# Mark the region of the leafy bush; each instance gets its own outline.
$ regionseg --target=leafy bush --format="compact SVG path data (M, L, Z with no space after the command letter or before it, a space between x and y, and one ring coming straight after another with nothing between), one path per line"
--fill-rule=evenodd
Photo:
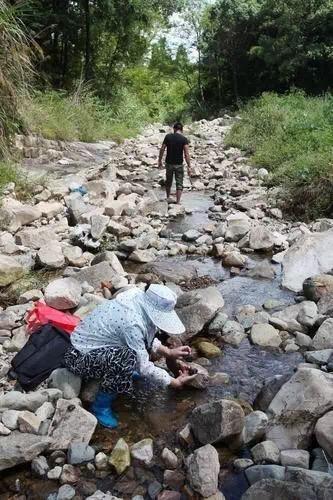
M3 192L6 187L9 183L15 183L15 192L18 199L23 200L29 199L33 190L33 181L27 178L14 163L10 161L6 160L0 162L0 199ZM38 178L38 182L42 181Z
M321 97L307 97L301 92L293 92L286 95L279 95L272 93L263 94L262 97L249 103L241 113L242 120L235 124L227 138L227 144L238 147L251 153L253 166L265 167L271 172L270 183L283 186L285 193L285 206L296 214L311 217L330 214L333 208L333 95L328 95Z

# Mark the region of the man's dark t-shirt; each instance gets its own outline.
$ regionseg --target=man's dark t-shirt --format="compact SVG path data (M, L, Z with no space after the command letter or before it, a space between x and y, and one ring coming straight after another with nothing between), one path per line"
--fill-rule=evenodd
M183 153L185 145L189 144L188 139L183 135L179 133L170 133L165 136L163 143L167 148L166 164L179 165L183 164L184 159L184 155Z

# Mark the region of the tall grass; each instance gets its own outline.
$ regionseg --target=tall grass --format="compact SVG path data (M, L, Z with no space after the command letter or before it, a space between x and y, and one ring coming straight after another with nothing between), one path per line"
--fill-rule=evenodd
M7 150L8 138L20 127L20 119L18 110L21 100L25 98L28 93L30 80L33 74L32 58L34 50L33 43L26 34L24 26L16 16L17 7L11 6L4 0L0 0L0 156L3 156Z
M295 215L311 218L321 215L332 215L333 211L333 95L328 95L321 97L309 97L300 92L293 92L287 95L279 95L272 93L263 94L261 98L251 102L245 107L241 114L242 120L234 125L227 138L227 145L236 146L251 153L251 160L254 165L267 168L271 173L270 182L275 185L281 185L284 189L283 201L285 208Z

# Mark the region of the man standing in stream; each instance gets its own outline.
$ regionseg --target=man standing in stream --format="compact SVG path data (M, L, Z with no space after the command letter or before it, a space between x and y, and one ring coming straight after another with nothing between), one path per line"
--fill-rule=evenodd
M158 164L159 168L163 168L162 162L165 150L167 150L166 161L166 184L165 182L167 200L170 202L170 194L174 176L175 176L176 188L176 203L179 204L181 199L183 188L184 168L183 164L184 160L184 155L187 165L189 178L191 175L191 166L189 150L189 141L183 134L183 126L181 122L176 122L173 127L173 132L166 135L160 150Z

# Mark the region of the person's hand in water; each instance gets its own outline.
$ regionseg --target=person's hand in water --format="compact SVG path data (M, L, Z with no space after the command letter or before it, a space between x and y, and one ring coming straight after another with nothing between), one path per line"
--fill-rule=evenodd
M177 389L181 389L196 377L196 374L190 374L190 367L184 367L179 370L179 372L178 377L173 379L170 384L171 387Z
M168 353L166 354L166 358L167 357L174 360L186 357L191 355L191 348L188 346L179 346L181 347L177 347L168 349Z

